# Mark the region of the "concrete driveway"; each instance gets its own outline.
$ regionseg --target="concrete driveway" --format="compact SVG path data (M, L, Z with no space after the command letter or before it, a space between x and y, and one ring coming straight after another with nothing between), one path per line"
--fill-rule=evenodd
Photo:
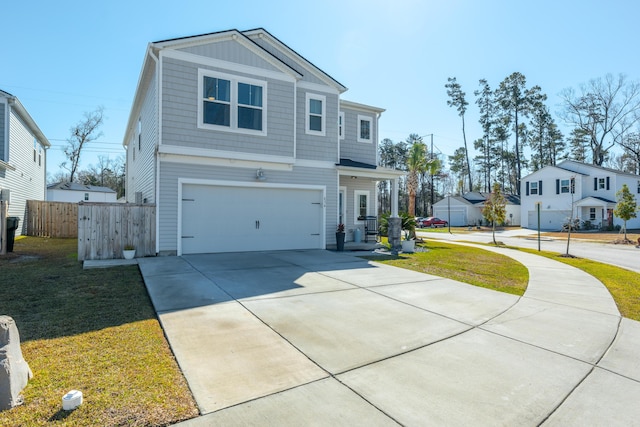
M579 270L548 259L514 251L495 249L521 261L530 269L530 287L522 298L432 276L370 262L345 252L311 251L200 255L138 259L140 268L162 325L203 416L183 423L187 426L224 425L268 425L279 426L326 425L337 426L374 425L640 425L640 323L622 318L603 284Z

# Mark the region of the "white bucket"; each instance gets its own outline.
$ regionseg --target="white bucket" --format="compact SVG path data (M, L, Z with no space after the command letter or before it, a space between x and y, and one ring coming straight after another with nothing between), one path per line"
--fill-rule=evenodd
M62 401L62 406L63 410L71 411L75 409L82 404L83 400L83 396L81 391L76 390L72 390L63 396Z

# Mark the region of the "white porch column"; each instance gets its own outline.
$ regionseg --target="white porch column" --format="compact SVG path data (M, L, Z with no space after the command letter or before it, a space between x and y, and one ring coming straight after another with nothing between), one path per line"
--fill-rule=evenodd
M396 178L392 180L391 197L391 217L398 217L399 193L399 182L398 178Z

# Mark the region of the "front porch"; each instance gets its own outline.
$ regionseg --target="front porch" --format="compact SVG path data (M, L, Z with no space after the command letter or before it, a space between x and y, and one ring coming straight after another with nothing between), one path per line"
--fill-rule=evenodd
M608 200L603 198L590 196L580 200L575 203L576 211L576 217L580 222L581 226L590 229L601 229L613 227L613 211L616 205L615 201Z
M368 235L366 231L367 217L374 218L379 221L377 185L379 181L391 180L391 217L398 217L398 179L406 173L401 171L378 167L374 165L358 162L347 159L341 159L337 167L339 175L338 224L344 224L345 236L345 250L367 250L376 248L376 240L379 240L379 235ZM327 244L327 249L336 248L335 241Z

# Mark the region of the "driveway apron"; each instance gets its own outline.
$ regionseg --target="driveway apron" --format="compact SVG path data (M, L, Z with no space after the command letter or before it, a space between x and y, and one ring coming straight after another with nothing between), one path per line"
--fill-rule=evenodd
M139 259L139 265L162 326L203 416L181 423L185 425L262 425L287 426L310 425L562 425L607 424L632 425L640 421L640 410L632 398L640 393L640 323L621 318L606 288L593 277L565 264L522 252L492 248L527 265L530 275L529 286L523 298L368 261L351 254L325 251L295 251L196 255Z

